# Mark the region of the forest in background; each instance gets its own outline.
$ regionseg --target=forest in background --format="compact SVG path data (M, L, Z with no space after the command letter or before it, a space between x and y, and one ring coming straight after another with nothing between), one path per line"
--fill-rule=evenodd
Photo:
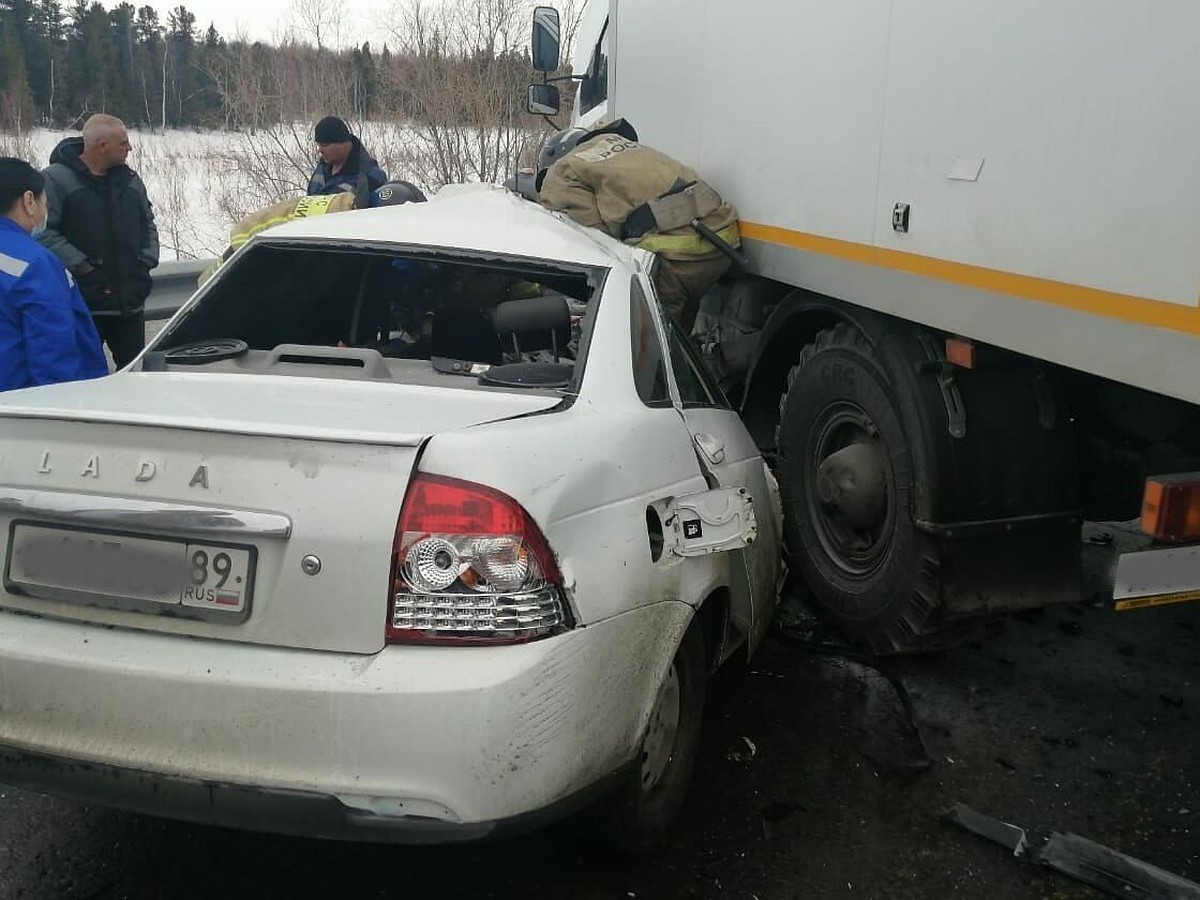
M429 188L460 181L497 181L532 159L548 125L524 112L524 86L533 78L528 45L532 4L526 0L398 0L384 29L392 38L377 49L368 44L344 47L341 6L314 0L297 0L280 40L270 43L223 36L211 25L201 30L195 14L182 4L165 12L124 2L109 9L94 0L79 0L65 8L60 0L0 0L0 131L8 135L4 150L21 156L22 137L34 128L75 129L94 111L115 114L132 127L219 129L244 134L246 139L228 163L247 191L246 206L287 196L303 184L312 163L311 123L330 112L344 117L356 131L370 123L390 126L370 149L404 176ZM564 44L569 47L582 7L581 0L556 4L564 16Z

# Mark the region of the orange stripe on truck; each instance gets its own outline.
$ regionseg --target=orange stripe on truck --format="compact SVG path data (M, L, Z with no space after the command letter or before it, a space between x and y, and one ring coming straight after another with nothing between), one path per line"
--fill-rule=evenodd
M994 293L1013 296L1136 324L1162 328L1200 336L1200 310L1193 306L1110 292L1088 287L975 266L750 222L740 221L742 239L756 240L898 271Z

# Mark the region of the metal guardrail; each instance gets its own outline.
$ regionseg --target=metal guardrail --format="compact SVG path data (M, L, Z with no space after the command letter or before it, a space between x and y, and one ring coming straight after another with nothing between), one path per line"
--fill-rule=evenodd
M177 260L165 261L152 271L153 288L145 304L145 317L148 321L169 319L184 304L197 289L197 280L200 274L213 263L214 259L201 259L197 260Z

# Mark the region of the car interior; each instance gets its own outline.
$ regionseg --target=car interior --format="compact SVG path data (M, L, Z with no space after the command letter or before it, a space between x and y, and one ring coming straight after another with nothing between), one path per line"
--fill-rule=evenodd
M194 306L160 335L143 358L143 371L186 370L254 372L340 378L381 379L462 387L468 381L482 388L572 389L581 374L593 306L606 270L531 259L514 259L419 249L264 243L249 249L212 280Z

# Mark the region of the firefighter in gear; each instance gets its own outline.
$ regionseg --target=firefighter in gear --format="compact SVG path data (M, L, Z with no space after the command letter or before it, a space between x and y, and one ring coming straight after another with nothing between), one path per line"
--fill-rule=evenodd
M346 191L333 194L307 196L295 199L284 200L246 216L231 229L230 243L221 255L198 279L198 286L206 283L225 261L254 235L271 227L301 218L357 209L355 192ZM369 207L397 205L407 202L422 202L427 199L422 192L409 182L397 180L388 182L370 194Z
M656 253L659 258L655 285L661 305L689 335L702 297L731 266L732 249L740 245L736 210L690 168L660 152L639 143L636 131L622 118L607 126L591 132L576 128L558 132L546 144L539 159L538 188L541 205L562 212L581 225L598 228L627 243ZM701 234L704 225L720 244Z

